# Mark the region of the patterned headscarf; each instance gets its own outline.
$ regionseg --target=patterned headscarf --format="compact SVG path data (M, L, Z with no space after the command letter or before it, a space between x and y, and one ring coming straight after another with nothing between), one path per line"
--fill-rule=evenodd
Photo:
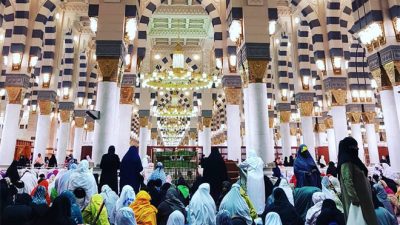
M33 200L32 201L33 203L38 205L43 204L47 204L46 199L46 188L42 186L38 186L33 196Z

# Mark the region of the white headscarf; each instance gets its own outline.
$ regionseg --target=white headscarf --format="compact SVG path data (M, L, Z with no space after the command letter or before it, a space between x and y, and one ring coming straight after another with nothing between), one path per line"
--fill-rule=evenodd
M129 207L122 207L122 208L118 210L115 221L115 225L137 225L134 214L133 210Z
M109 217L112 215L113 209L119 197L118 196L108 185L103 185L101 189L101 193L100 193L103 198L104 199L107 210Z
M307 212L306 216L306 220L305 225L315 225L318 217L321 212L323 202L326 198L325 194L322 192L315 192L314 194L313 192L312 199L314 204Z
M110 222L113 223L114 223L118 210L124 207L129 207L132 202L134 202L135 198L135 193L133 189L130 185L125 185L122 190L119 198L116 202L112 215L110 217Z
M183 225L185 224L185 220L184 216L179 210L175 210L174 212L170 214L167 221L167 225Z
M329 179L330 181L333 185L337 193L340 194L341 192L340 182L339 182L338 178L334 177L335 176L330 176Z
M281 179L279 186L279 187L283 189L290 203L294 206L294 200L293 191L291 187L286 179Z
M268 225L282 225L282 222L280 217L278 213L274 212L270 212L266 215L265 220L265 224Z
M97 184L93 175L90 171L89 168L89 164L87 160L82 160L79 164L76 170L73 171L69 179L68 191L69 190L73 192L76 188L82 188L85 190L86 196L83 205L80 205L81 209L87 206L91 197L92 196L98 192L97 188Z
M189 207L189 216L191 225L201 225L206 224L211 225L215 225L216 221L216 206L214 201L210 194L210 185L207 183L202 183L199 187L193 196L190 202Z
M222 201L220 205L219 210L227 210L230 214L233 217L238 216L236 217L241 217L245 219L248 225L252 224L252 219L250 215L250 210L247 204L243 198L240 193L240 186L237 184L233 184L231 189L225 196Z
M38 180L35 174L34 173L36 172L29 170L25 170L23 173L22 177L19 179L24 183L24 187L23 192L26 193L30 194L35 187L37 186L37 180Z
M382 163L383 171L382 171L384 176L393 180L397 182L399 179L399 175L386 163Z

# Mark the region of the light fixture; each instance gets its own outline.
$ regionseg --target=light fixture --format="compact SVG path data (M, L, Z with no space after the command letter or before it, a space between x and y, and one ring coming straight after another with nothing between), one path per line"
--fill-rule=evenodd
M37 65L38 61L38 56L31 56L30 55L29 60L28 72L30 72L32 68L33 68Z
M242 33L242 24L240 20L232 20L232 22L229 28L229 37L231 41L237 43Z
M300 21L300 18L299 17L295 17L294 20L294 21L297 25Z
M37 109L37 105L36 104L32 104L31 107L33 113L36 113Z
M154 57L154 59L159 60L161 58L160 54L155 54Z
M218 69L222 69L223 65L222 60L222 58L216 58L216 66Z
M97 32L98 24L98 18L94 17L90 17L90 29L91 29L93 33L96 33Z
M289 90L285 89L282 89L281 92L281 100L283 101L287 101L288 100L288 96L286 95L288 94L287 91Z
M43 84L42 84L44 88L48 88L50 84L50 74L48 73L44 73L43 76Z
M273 21L269 21L269 34L272 35L276 32L276 23L277 23L274 19Z
M287 43L288 47L291 47L291 42L289 42Z
M130 67L131 63L131 55L130 54L126 54L124 58L125 63L126 67Z
M35 83L38 84L40 83L40 77L39 76L35 76L34 80L35 78Z
M323 101L322 100L318 100L318 105L321 109L323 106Z
M0 41L3 41L5 38L5 36L3 32L1 32L0 35Z
M237 56L235 55L230 55L229 58L229 69L231 73L232 71L232 73L236 72L237 60Z
M371 79L371 86L374 90L375 89L378 87L377 83L375 79Z
M194 60L199 60L200 58L201 57L197 54L194 54L193 57Z
M3 65L7 66L8 64L8 56L3 56Z
M190 92L189 91L185 91L184 94L185 96L189 96Z
M127 18L126 21L125 27L125 31L127 35L129 41L133 41L135 39L137 28L137 22L136 18Z
M23 104L25 106L28 104L29 100L28 98L24 98L23 101L22 105Z
M55 14L55 18L57 21L60 17L60 14L58 13Z
M310 76L306 75L304 75L300 78L302 78L302 84L303 90L309 90L309 82Z
M366 101L368 102L372 102L373 92L370 90L366 90Z
M359 92L359 97L361 102L365 102L366 96L366 91L363 89L362 88Z
M63 97L64 99L68 99L69 97L69 88L68 87L64 87L63 90Z
M61 96L61 92L60 89L58 89L57 88L56 93L59 98Z
M400 18L398 17L394 17L393 22L394 29L396 34L396 39L399 43L400 41Z
M280 41L277 37L275 40L276 45L277 44L281 43L280 42Z
M84 98L82 97L78 97L78 106L81 106L79 107L83 106L84 102Z
M359 96L359 91L357 90L352 90L351 93L353 103L354 102L358 102Z
M21 68L22 58L22 53L12 53L12 70L19 70Z
M74 42L77 42L79 39L77 35L76 34L73 38Z
M272 105L271 102L272 102L271 98L267 98L267 103L268 109L272 109Z
M182 46L178 43L177 43L174 49L172 60L172 65L173 69L183 69L185 65L184 54L183 55L183 50Z
M341 74L341 67L342 57L335 56L335 58L334 56L332 60L333 70L334 74Z
M0 90L0 96L2 97L6 95L6 89L2 88Z
M325 64L323 60L321 59L317 59L319 60L315 60L317 61L315 62L318 69L322 71L325 71Z
M364 29L358 32L358 36L360 40L366 47L370 53L373 49L385 44L385 40L384 35L383 26L382 24L377 22L373 22L365 27Z

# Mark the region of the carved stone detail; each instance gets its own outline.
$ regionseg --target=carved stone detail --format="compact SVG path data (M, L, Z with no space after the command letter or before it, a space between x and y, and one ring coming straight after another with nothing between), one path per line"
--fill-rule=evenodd
M86 125L86 130L89 132L93 132L94 130L94 122L92 121L86 123L87 127Z
M6 87L7 94L8 96L9 104L21 104L22 100L23 92L23 88L19 87Z
M53 105L51 101L47 100L39 100L38 103L40 111L40 115L50 115L50 114L52 111Z
M289 123L291 115L291 111L281 111L279 112L280 114L280 122L283 123Z
M189 134L189 136L191 140L195 140L197 135L196 132L190 131Z
M121 87L120 96L120 104L132 104L133 102L134 88L132 87Z
M296 127L290 127L290 136L296 136L297 131Z
M242 96L241 89L239 88L224 88L225 95L227 102L227 104L232 105L240 105L241 103L241 94Z
M347 92L346 90L338 89L336 90L330 90L332 99L332 106L344 106L346 104L347 96Z
M300 111L300 115L303 117L307 117L312 116L313 108L313 102L308 101L306 102L300 102L299 105Z
M381 87L382 83L381 85L381 73L380 69L376 69L376 70L371 71L372 76L376 82L378 87Z
M97 60L99 67L100 71L100 75L99 79L100 81L104 81L117 82L119 73L119 70L120 58L114 57L98 57Z
M158 133L156 132L151 132L151 139L156 139L158 135Z
M385 63L384 68L392 85L395 84L395 67L394 62L390 62L386 64Z
M203 124L206 128L210 128L211 127L212 119L211 117L204 117L202 118Z
M362 116L363 116L363 121L364 119L365 123L369 124L373 124L375 123L375 119L376 113L372 111L368 112L364 112Z
M330 117L329 117L325 119L324 122L326 129L333 129L333 119Z
M257 60L250 59L249 58L247 62L248 64L249 82L250 83L260 83L264 82L265 73L267 68L268 62L267 60L255 59Z
M274 126L274 118L273 117L269 117L269 128L273 128Z
M356 124L360 123L362 114L363 113L359 112L355 111L357 112L351 112L347 113L347 115L349 119L352 124Z
M319 124L315 124L315 129L313 130L317 133L322 133L326 131L326 127L325 124L323 124L317 123Z
M61 123L66 123L70 121L71 113L71 111L69 110L60 110L59 114L60 116Z
M85 123L85 118L83 117L75 117L74 119L75 123L75 127L78 128L83 128Z
M139 117L139 123L140 127L147 127L149 123L149 118L147 117Z

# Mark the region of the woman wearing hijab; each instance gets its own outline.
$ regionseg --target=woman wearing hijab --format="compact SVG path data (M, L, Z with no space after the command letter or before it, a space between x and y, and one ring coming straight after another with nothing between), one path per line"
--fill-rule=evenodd
M49 208L46 199L46 191L45 187L41 186L38 186L33 195L32 200L32 217L31 224L34 225L42 225L46 218Z
M15 159L8 168L7 168L5 176L9 178L12 184L16 184L20 179L17 166L18 166L18 163Z
M286 179L282 179L279 185L279 187L283 189L284 190L287 197L290 203L294 206L294 202L293 191L288 182Z
M322 192L315 192L312 197L313 202L314 204L307 212L306 216L305 225L315 225L318 217L321 212L323 202L326 198L325 194Z
M266 215L265 220L265 224L268 225L282 225L282 222L280 217L278 213L272 212L270 212Z
M119 209L117 213L115 221L115 225L137 225L135 218L135 217L134 213L132 209L128 207L124 207L120 209Z
M300 188L304 186L309 186L320 187L321 183L320 173L316 164L314 160L308 150L307 146L303 144L299 146L294 164L294 173L296 177L297 182L296 185L297 188Z
M294 203L297 212L303 220L305 220L307 212L310 208L314 205L312 197L315 192L321 192L321 189L320 189L316 187L304 187L300 188L296 188L294 191Z
M373 189L372 193L372 197L374 205L375 213L377 217L378 223L380 225L398 225L398 222L396 217L386 209L377 196L376 190L375 192Z
M222 185L222 190L219 198L217 202L216 203L216 207L219 208L221 202L225 196L230 190L232 185L229 181L224 181Z
M214 201L218 200L218 198L220 195L222 187L222 182L228 180L227 169L224 160L221 155L218 148L216 147L212 147L211 152L208 158L204 159L203 166L203 182L209 183L210 184L211 192L211 196L213 197Z
M57 167L57 162L56 158L54 154L52 154L49 160L48 167L52 167L50 168L54 167Z
M381 203L383 204L384 208L390 212L394 217L395 215L395 214L391 203L389 199L388 200L388 196L383 187L381 183L379 182L373 185L373 189L375 190L376 196Z
M232 225L232 221L231 216L229 212L230 211L224 210L219 210L219 211L216 217L216 224L219 225Z
M199 187L195 194L193 196L190 202L189 207L189 221L191 225L200 225L204 224L215 225L216 223L216 206L214 201L210 193L210 187L208 183L202 183Z
M120 189L122 189L125 185L129 185L133 187L135 193L139 192L140 185L142 182L143 178L140 173L143 169L141 162L141 160L138 153L138 148L134 146L131 146L128 151L123 158L121 162L120 169Z
M58 196L54 201L49 211L47 219L47 224L50 225L76 225L71 216L71 204L69 199L65 196Z
M82 160L79 164L77 169L72 172L70 176L69 181L68 190L72 191L73 192L77 189L83 189L85 192L84 200L83 201L78 203L81 209L84 209L87 205L88 204L91 197L92 196L98 192L97 185L96 181L92 173L89 169L89 162L86 160Z
M157 162L156 166L154 170L150 176L148 180L148 181L160 179L162 182L163 185L166 181L166 173L164 171L164 167L162 163L161 162Z
M107 210L105 204L102 208L103 202L104 200L100 194L94 194L91 198L89 203L82 213L83 220L85 224L106 225L110 225L108 218ZM95 222L97 215L99 215L97 222L96 220Z
M162 185L162 181L159 179L155 180L150 180L147 184L147 190L149 194L151 197L151 201L150 201L153 206L158 207L158 206L161 202L161 196L160 189Z
M185 225L185 218L183 214L178 210L175 210L174 212L170 214L169 219L168 217L167 225Z
M100 194L103 198L105 201L106 206L109 218L112 215L114 207L119 197L118 196L108 185L103 185L101 189L101 193Z
M18 194L16 195L15 204L7 206L4 210L2 214L1 213L2 217L0 220L1 224L8 225L24 225L29 223L27 222L30 222L32 215L32 210L31 206L32 200L31 196L29 194L23 193L25 194Z
M102 171L100 179L100 187L103 187L103 185L108 185L114 192L118 193L118 170L120 167L120 161L119 157L115 153L115 148L112 144L108 149L108 153L103 155L101 160L100 167Z
M358 157L358 143L353 137L346 137L339 143L338 166L338 173L342 191L345 216L346 220L349 216L349 210L352 205L357 207L360 206L364 219L368 225L377 225L377 219L374 210L371 195L371 187L367 178L368 170Z
M113 224L115 220L115 217L119 209L123 207L129 207L132 202L134 202L135 198L135 193L132 187L128 185L125 185L122 189L119 199L116 202L114 207L113 208L113 212L110 216L110 222Z
M247 170L247 193L254 206L256 210L257 214L261 214L263 212L265 205L265 192L259 191L265 189L264 180L264 171L263 173L264 164L263 160L259 157L254 149L250 149L248 152L247 159L240 164L240 167Z
M186 218L186 213L184 204L179 200L179 194L176 189L176 188L172 187L170 188L169 188L166 194L165 201L161 202L158 208L157 219L157 224L160 225L166 225L169 217L172 213L176 210L180 211Z
M220 205L219 210L226 210L232 215L238 216L244 218L246 222L248 225L252 224L252 219L250 215L250 211L249 207L246 202L243 198L240 193L240 188L239 184L233 184L231 189L225 196L222 201Z
M265 210L262 215L262 218L266 218L265 217L268 213L273 212L277 213L280 217L283 225L303 225L304 223L303 221L296 211L294 207L289 201L283 189L279 188L275 188L272 195L273 199L273 201L270 205L265 208Z
M316 223L316 225L330 225L334 224L339 225L345 225L344 214L337 209L336 206L335 202L331 199L325 199L322 204L321 212L318 217Z
M336 177L337 177L337 168L335 167L335 163L331 161L328 163L328 167L326 171L326 174L329 175Z
M343 211L343 205L340 199L340 192L337 191L332 183L329 178L325 176L324 178L323 176L321 183L322 187L322 191L325 195L327 199L331 199L335 202L337 209L339 209L342 213Z
M150 196L147 192L142 190L137 195L135 200L130 206L133 210L137 224L140 225L157 225L157 224L156 218L157 210L150 202L151 198Z
M40 181L39 181L38 185L32 190L31 195L32 196L34 196L35 193L40 186L45 188L45 197L47 205L50 205L51 202L49 194L48 189L49 184L48 184L47 180L42 180Z
M76 202L76 199L72 192L67 190L62 193L61 193L59 197L65 197L70 200L69 201L71 205L71 217L75 224L82 224L83 222L82 214L79 207Z
M68 166L68 170L62 173L55 181L55 187L58 193L61 193L68 189L71 175L77 168L77 165L73 163Z
M36 186L37 184L37 178L33 171L26 169L22 175L20 181L22 181L24 184L24 193L31 193Z

